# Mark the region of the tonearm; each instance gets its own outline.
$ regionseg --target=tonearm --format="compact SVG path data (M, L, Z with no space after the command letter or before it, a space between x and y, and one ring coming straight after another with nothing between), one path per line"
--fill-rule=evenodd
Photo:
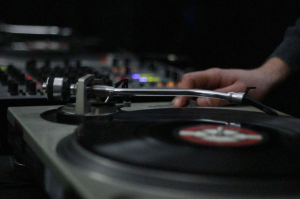
M42 87L47 96L48 100L61 100L65 101L69 100L70 96L75 95L76 97L76 104L80 110L77 111L82 114L88 112L89 106L88 100L88 96L93 96L94 99L101 99L105 98L104 103L106 103L111 99L119 96L124 97L126 103L131 97L138 96L177 96L200 97L204 97L215 98L228 101L232 103L239 104L251 105L269 114L274 115L278 114L273 110L267 106L252 98L247 95L247 92L220 92L208 90L196 89L152 89L128 88L128 80L126 79L122 80L118 82L113 86L102 85L100 78L95 80L94 75L88 74L78 79L78 82L75 84L70 84L67 78L53 77L49 77Z

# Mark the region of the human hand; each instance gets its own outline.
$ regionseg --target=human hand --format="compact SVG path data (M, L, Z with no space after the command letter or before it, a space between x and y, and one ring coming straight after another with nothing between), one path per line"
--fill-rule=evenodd
M249 94L252 97L256 99L261 100L266 96L270 89L285 79L289 75L290 71L286 63L279 58L275 57L268 60L265 64L260 67L256 69L249 70L235 69L224 69L214 68L203 71L194 72L185 74L182 79L181 84L181 88L189 89L193 88L209 90L213 90L223 92L244 92L247 87L256 87L256 89L250 91ZM229 102L222 100L210 98L200 97L196 99L197 106L219 106L229 104ZM174 107L181 107L185 104L188 99L188 97L179 96L173 99Z

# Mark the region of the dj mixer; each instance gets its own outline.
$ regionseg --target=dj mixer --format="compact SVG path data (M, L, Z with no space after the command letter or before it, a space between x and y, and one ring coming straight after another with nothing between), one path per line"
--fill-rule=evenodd
M180 80L185 71L158 61L141 59L137 56L131 53L116 53L80 54L51 54L47 53L34 55L30 53L4 53L0 58L0 117L1 121L0 128L3 131L0 133L1 147L0 154L5 154L10 153L10 148L7 139L6 131L7 127L7 121L6 116L8 107L21 106L44 105L53 105L64 104L64 102L52 102L47 100L42 90L42 82L46 81L47 77L56 76L69 78L71 84L77 82L78 78L87 74L93 74L97 79L101 79L102 84L111 85L123 79L128 79L129 87L134 88L175 88L180 86ZM140 101L149 101L149 98L139 98Z

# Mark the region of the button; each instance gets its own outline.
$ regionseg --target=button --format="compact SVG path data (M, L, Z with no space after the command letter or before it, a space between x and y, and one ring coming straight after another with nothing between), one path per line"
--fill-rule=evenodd
M28 92L29 84L32 80L30 79L28 80L26 80L26 90L25 88L26 92Z
M7 72L8 74L12 74L15 69L14 65L10 64L7 66Z
M8 85L7 92L11 91L10 90L10 85L13 84L11 83L15 81L13 80L8 80Z
M18 83L12 80L13 81L9 81L8 88L8 92L12 95L18 95L19 91L18 93Z
M7 85L8 83L8 75L5 73L4 72L1 76L1 80L0 78L1 82L2 85Z
M27 86L27 90L28 94L32 95L36 95L36 83L35 82L31 80L31 81L28 82Z

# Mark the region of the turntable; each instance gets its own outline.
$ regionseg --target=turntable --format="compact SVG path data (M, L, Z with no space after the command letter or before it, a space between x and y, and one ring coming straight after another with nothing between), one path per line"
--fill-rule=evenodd
M215 198L299 198L300 169L300 120L289 116L282 115L248 97L246 93L224 93L211 91L188 89L130 89L124 79L112 87L104 85L91 75L85 75L74 85L69 84L66 78L51 78L43 85L49 99L67 100L72 94L76 96L76 102L62 107L56 106L11 107L8 111L8 119L11 125L11 137L15 150L16 160L22 162L31 170L48 194L53 198ZM199 96L220 98L242 105L219 108L202 108L191 105L181 108L172 108L172 104L168 102L142 103L130 103L131 98L138 96L174 96L172 95ZM246 103L257 107L242 106Z

